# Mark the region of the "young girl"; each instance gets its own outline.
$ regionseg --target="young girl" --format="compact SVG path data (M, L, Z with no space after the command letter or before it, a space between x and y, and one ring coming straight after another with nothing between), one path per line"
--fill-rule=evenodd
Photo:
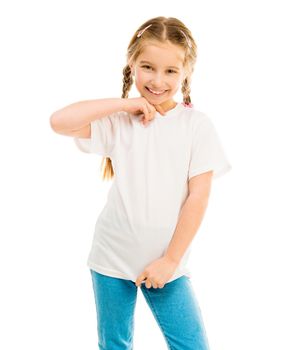
M189 29L179 20L175 18L158 17L149 20L139 27L129 43L127 54L127 64L123 70L123 89L122 98L110 98L77 102L55 112L51 117L51 127L58 133L71 136L80 150L103 156L105 163L103 179L114 178L106 204L98 218L88 262L92 278L97 315L98 349L117 350L133 350L134 313L139 286L165 338L169 349L182 350L205 350L209 348L200 310L190 279L191 275L186 266L190 250L190 244L199 227L206 209L212 180L226 173L231 167L211 119L205 114L193 108L190 96L190 82L196 60L196 44ZM127 98L133 82L141 96L136 98ZM183 103L175 103L174 96L180 88L183 95Z

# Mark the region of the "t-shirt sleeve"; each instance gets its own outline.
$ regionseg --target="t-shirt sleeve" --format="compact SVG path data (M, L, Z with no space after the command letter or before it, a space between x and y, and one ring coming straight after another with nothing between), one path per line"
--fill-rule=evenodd
M193 136L191 152L191 157L189 166L188 179L194 176L208 171L213 170L213 179L217 178L221 176L227 172L232 168L230 163L223 148L221 141L213 123L209 117L206 114L203 119L196 126L193 131Z
M91 134L90 138L84 138L74 137L74 141L78 148L83 152L90 153L94 153L106 157L110 157L112 151L114 147L116 140L116 136L119 125L119 116L117 111L116 113L106 116L100 118L95 120L90 123L91 129Z

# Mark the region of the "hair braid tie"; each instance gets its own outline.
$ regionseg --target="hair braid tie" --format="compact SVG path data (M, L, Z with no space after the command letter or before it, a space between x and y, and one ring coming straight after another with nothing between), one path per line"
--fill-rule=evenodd
M184 36L190 49L192 48L192 45L190 39L185 35L187 34L183 33L185 32L180 29L180 31Z
M138 32L137 37L140 37L146 29L150 27L152 24L149 24L148 26Z

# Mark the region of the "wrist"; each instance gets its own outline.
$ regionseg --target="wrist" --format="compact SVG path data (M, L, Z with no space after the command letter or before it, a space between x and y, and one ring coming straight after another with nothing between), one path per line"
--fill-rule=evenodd
M178 257L173 257L173 256L167 253L163 256L167 259L167 260L174 264L178 266L180 263L180 259L176 258Z
M128 112L126 106L127 108L127 102L128 98L120 98L120 101L121 111Z

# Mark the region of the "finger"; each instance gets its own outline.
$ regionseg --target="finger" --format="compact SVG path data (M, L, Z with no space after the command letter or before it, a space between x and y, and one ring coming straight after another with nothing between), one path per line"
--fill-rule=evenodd
M142 109L139 109L134 112L131 113L134 115L139 115L143 113Z
M138 120L144 124L145 118L145 114L143 113L138 116L141 118Z
M152 283L154 289L157 289L158 288L158 284L152 281L151 283Z
M148 121L145 116L144 116L142 121L144 126L145 126L149 123L149 119Z
M146 125L148 122L146 119L145 113L143 113L138 116L140 117L139 121L143 123L143 125Z
M142 275L140 276L136 279L135 285L138 287L141 283L142 279L143 281L143 276Z
M150 104L147 105L148 111L148 119L150 122L153 118L154 119L156 112L156 110L154 106Z
M150 120L153 120L155 117L156 111L158 111L154 108L156 107L150 107Z
M143 274L139 276L136 282L138 285L139 287L143 281L147 279L147 277L143 272Z
M144 114L145 121L149 121L150 119L150 111L149 107L145 102L144 109L143 109L145 116Z
M151 288L152 284L151 286L151 281L148 279L147 278L145 284L147 288Z

